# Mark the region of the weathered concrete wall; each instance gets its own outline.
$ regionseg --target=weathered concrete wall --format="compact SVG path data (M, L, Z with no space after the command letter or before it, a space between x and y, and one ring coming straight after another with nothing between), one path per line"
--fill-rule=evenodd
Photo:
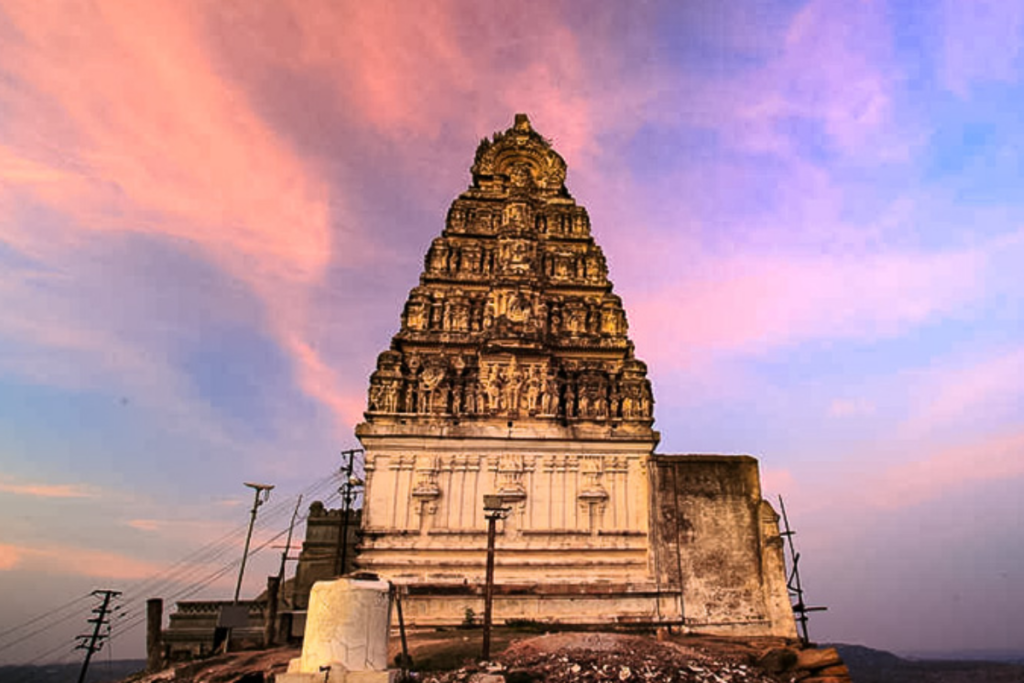
M761 497L757 461L750 456L684 455L654 455L651 461L652 496L651 507L651 559L658 582L664 587L680 590L685 626L701 632L750 634L757 633L795 637L795 625L788 601L776 515Z
M309 602L309 594L315 582L335 578L339 539L342 534L343 511L339 509L326 510L321 502L317 501L310 506L306 526L306 532L296 571L295 580L291 591L285 595L289 607L293 609L307 609ZM356 510L349 512L350 516L347 526L347 536L348 548L346 555L344 573L353 572L357 552L358 532L361 521L361 511Z

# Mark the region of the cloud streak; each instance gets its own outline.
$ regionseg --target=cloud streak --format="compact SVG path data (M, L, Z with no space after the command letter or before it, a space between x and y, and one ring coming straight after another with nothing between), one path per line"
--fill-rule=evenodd
M971 442L932 449L931 455L885 469L881 477L862 489L867 491L867 500L876 507L889 510L912 506L947 494L952 490L983 481L1014 479L1024 476L1024 431L1011 431L1005 433L986 436Z
M746 255L742 254L703 260L677 280L660 287L632 306L630 324L651 362L661 367L685 366L706 355L759 355L808 341L827 339L874 339L890 337L958 311L981 295L982 254L973 250L933 254L892 252L858 258Z
M99 492L90 487L76 484L49 484L18 481L0 474L0 492L23 496L39 498L95 498L99 496Z
M990 420L1014 420L1019 418L1019 407L1024 400L1024 346L992 354L975 363L954 369L945 368L931 370L920 379L922 402L904 426L905 433L919 435L952 428L960 430Z
M164 567L162 563L144 560L120 553L80 548L72 546L26 546L0 545L0 569L5 571L22 570L30 570L54 574L83 576L111 580L137 580L150 577L161 571Z

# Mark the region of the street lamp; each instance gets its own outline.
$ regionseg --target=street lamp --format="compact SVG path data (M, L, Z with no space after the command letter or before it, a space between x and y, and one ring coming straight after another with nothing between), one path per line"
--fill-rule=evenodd
M484 608L482 659L486 661L490 659L490 642L492 619L492 612L496 526L496 520L506 518L512 507L505 506L501 495L487 494L484 498L484 507L485 517L488 521Z
M353 494L364 485L364 481L355 474L355 457L357 453L364 453L363 449L353 449L341 452L343 456L347 456L347 463L342 469L345 479L338 492L342 494L343 504L342 515L339 521L338 544L335 557L334 575L339 576L344 574L347 561L349 519L353 500Z
M270 490L274 488L274 485L269 485L245 482L244 485L254 489L254 502L248 527L244 550L234 596L234 603L237 604L239 600L240 592L254 524L259 506L266 502L269 497Z

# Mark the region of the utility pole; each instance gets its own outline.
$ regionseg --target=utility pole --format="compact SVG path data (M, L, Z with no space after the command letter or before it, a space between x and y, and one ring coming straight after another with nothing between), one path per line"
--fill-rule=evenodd
M488 523L485 584L482 659L487 662L490 657L490 643L491 637L495 547L496 533L496 521L505 518L510 511L510 507L504 505L500 495L484 495L484 502L485 517Z
M792 569L787 578L787 587L791 598L795 598L796 602L792 607L801 630L800 639L805 646L810 643L808 630L809 612L826 611L828 607L807 607L804 601L804 591L802 587L799 571L800 554L795 549L793 538L795 532L790 527L784 503L781 494L779 500L780 508L784 525L784 530L780 535L786 538L790 552Z
M239 574L234 595L234 604L238 603L252 534L258 508L268 499L270 490L275 487L271 485L260 484L245 482L244 485L254 489L254 503L252 508Z
M301 493L298 497L289 526L285 547L282 554L278 577L281 586L284 586L284 579L286 564L290 550L294 527L303 497Z
M357 488L363 486L363 480L356 476L354 471L355 457L356 453L364 453L363 449L342 450L342 456L347 456L347 462L341 470L345 478L340 491L343 501L342 514L339 525L338 546L335 559L334 574L339 577L344 573L347 562L348 548L348 532L353 494Z
M92 591L92 596L102 596L102 603L98 608L94 608L92 612L97 616L86 621L94 625L92 635L80 635L81 642L77 645L75 649L86 649L86 654L77 683L84 683L90 661L93 654L102 648L102 642L108 635L100 633L103 626L109 626L108 615L110 611L110 604L113 599L121 594L122 592L106 589Z

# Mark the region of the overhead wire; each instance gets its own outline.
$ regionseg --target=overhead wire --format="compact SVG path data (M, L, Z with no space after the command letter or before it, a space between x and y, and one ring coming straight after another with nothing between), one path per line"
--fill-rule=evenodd
M247 523L243 523L203 546L162 572L129 589L127 598L123 602L131 601L137 594L151 594L166 584L175 584L195 573L195 566L209 564L228 552L236 549L233 540L238 538L247 528ZM290 511L298 495L310 496L321 491L339 478L339 474L335 472L310 484L299 494L295 494L275 505L258 517L253 529L262 529L276 521L285 513Z
M123 626L109 625L108 642L132 630L145 621L145 613L134 614L135 610L142 606L147 595L167 591L173 586L185 586L167 596L169 600L179 600L192 596L241 564L241 558L236 558L196 581L195 577L228 552L238 550L234 540L249 526L247 522L234 528L177 561L168 568L149 577L131 588L121 597L118 618L127 620ZM341 475L339 470L308 484L301 492L287 496L269 507L256 520L254 530L264 530L287 515L290 524L292 512L299 495L308 500L323 496L324 504L333 503L340 495L336 487ZM69 609L92 596L89 592L0 632L0 640L9 635L19 636L6 643L0 642L0 653L31 639L71 617ZM78 644L65 641L34 657L28 664L34 664L52 657L55 653L62 652L61 657L73 654ZM251 550L248 557L252 557L288 532L287 527ZM26 628L45 620L40 626L26 633L20 633ZM296 523L303 522L308 518L308 512L296 519Z
M37 628L21 635L20 637L0 645L0 652L6 651L12 647L32 638L54 627L60 622L65 621L66 617L63 617L57 620L45 623Z
M161 593L183 583L191 584L212 564L228 553L238 551L235 541L246 529L247 524L243 524L196 551L166 570L127 590L121 604L134 609L141 607L141 601L156 593ZM253 531L261 531L275 522L280 523L283 511L290 514L298 495L311 496L319 495L330 488L338 478L338 473L333 473L312 483L299 493L287 497L281 502L257 518Z
M235 569L241 563L241 558L237 558L209 574L196 584L187 587L171 595L168 599L172 601L184 600L205 588L218 579ZM110 638L113 639L120 635L131 631L145 621L145 616L137 616L126 622L125 626L117 630ZM253 556L284 535L288 531L285 529L251 550L248 557Z
M30 660L26 661L23 665L30 666L40 664L48 664L65 658L73 655L78 648L77 643L73 642L69 645L67 641L62 641L60 644L52 648ZM53 658L59 652L63 652L59 658Z
M240 564L242 558L236 558L208 574L196 582L192 582L180 590L174 592L167 597L167 601L179 601L191 597L234 569ZM114 639L133 630L145 621L145 614L124 616L132 616L123 626L113 629L110 639ZM270 538L257 545L250 550L248 557L252 557L286 534L289 529L285 528ZM324 504L333 503L335 498L340 498L340 492L333 491L331 495L324 498ZM308 512L298 517L296 522L304 522L308 518ZM337 475L333 475L326 480L328 484ZM312 489L323 488L323 485L308 487Z
M74 654L76 650L85 649L83 644L75 641L84 638L88 636L75 636L72 640L70 646L66 640L37 656L25 664L28 665L34 665L39 664L44 665L56 663ZM118 615L121 606L117 606L108 613L108 619ZM108 620L105 625L107 632L105 640L109 641L110 630L112 621ZM105 644L103 638L98 643L100 651ZM54 657L55 653L63 651L62 655L58 657ZM111 650L108 646L108 657Z
M8 628L0 632L0 640L9 634L27 627L40 620L48 617L64 610L78 603L91 597L91 594L87 593L76 597L66 603L62 604L16 625Z

